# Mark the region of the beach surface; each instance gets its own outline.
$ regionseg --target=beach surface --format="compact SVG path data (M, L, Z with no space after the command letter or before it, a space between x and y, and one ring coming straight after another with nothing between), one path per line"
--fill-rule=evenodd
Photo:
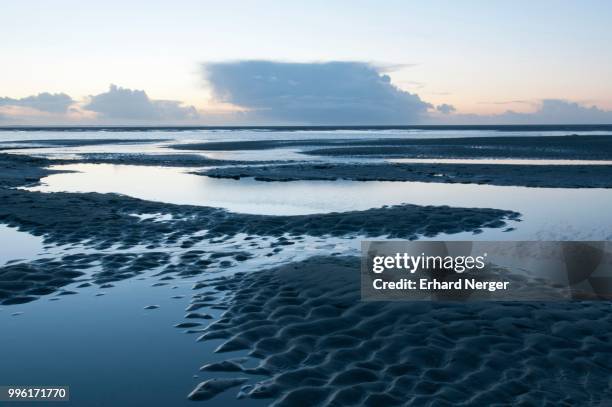
M201 288L232 292L228 309L221 318L201 330L200 342L220 338L225 340L214 352L221 353L244 349L259 363L253 367L242 367L246 360L228 360L203 365L201 370L230 372L238 379L253 374L271 376L266 379L242 388L240 397L271 398L277 406L310 405L505 405L514 404L537 405L585 405L602 403L612 396L609 379L611 361L609 333L612 326L609 304L593 302L559 303L533 302L527 303L479 302L466 304L418 301L384 302L360 302L359 258L327 256L315 258L269 270L208 281Z
M548 135L499 135L483 129L481 138L453 132L456 137L416 138L405 130L185 131L113 131L44 129L36 132L7 132L0 156L0 238L8 253L0 264L0 323L12 333L0 339L1 348L13 350L0 370L0 382L65 382L73 385L73 405L93 405L101 396L97 374L109 384L105 405L222 405L226 406L297 405L601 405L611 400L612 348L609 303L603 301L454 303L417 301L361 302L359 244L364 239L454 240L537 240L553 236L571 240L609 240L611 226L604 210L612 204L611 175L612 135L571 135L558 128ZM533 159L535 163L436 162L436 160ZM38 352L40 338L45 337L56 352ZM392 162L388 159L429 159L435 162ZM178 192L186 188L200 190L186 198ZM562 165L545 160L571 160ZM16 374L19 366L30 376Z

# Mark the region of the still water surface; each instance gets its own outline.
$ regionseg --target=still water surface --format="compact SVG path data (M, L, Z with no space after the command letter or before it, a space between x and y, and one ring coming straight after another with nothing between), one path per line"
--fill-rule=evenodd
M31 189L46 192L82 192L119 193L143 199L170 203L220 207L235 212L271 215L296 215L361 210L395 204L440 205L505 209L517 211L522 214L522 222L513 222L514 231L489 230L478 239L529 240L605 240L612 238L612 216L607 216L608 208L612 207L612 189L537 188L467 184L452 184L416 182L302 181L278 183L256 181L252 179L228 180L195 175L184 169L102 164L77 164L53 167L76 172L51 175L43 179L41 185Z

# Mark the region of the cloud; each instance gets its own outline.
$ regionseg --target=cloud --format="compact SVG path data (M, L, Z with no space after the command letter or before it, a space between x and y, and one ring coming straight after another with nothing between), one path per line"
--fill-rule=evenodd
M478 102L478 104L491 105L499 105L518 104L524 104L535 105L537 104L533 102L535 101L526 100L519 99L515 100L500 101L484 102Z
M393 85L389 76L381 73L378 69L368 63L356 62L295 63L267 61L238 61L204 64L203 69L204 77L209 84L217 101L236 105L249 110L248 116L253 120L290 123L323 124L406 124L418 122L431 105L421 100L419 96L402 90Z
M534 113L517 113L509 111L501 115L502 120L513 120L519 123L556 124L608 124L612 123L612 111L603 110L595 106L586 106L570 101L558 99L545 99Z
M116 86L111 84L108 91L97 95L91 96L89 102L83 106L83 109L98 113L102 118L139 121L166 121L170 122L179 121L198 118L198 114L196 110L193 106L184 106L182 102L170 100L151 100L144 90L133 90Z
M64 93L59 93L53 94L46 92L40 94L17 99L6 97L0 97L0 106L19 107L34 109L40 111L50 113L65 113L74 102L71 97Z
M445 118L431 119L429 123L454 124L508 124L527 125L531 124L535 125L542 124L612 124L612 111L602 109L596 106L587 106L571 101L560 99L544 99L537 106L535 111L526 113L513 111L509 110L503 113L490 115L460 114L455 114Z
M456 108L452 105L444 103L435 107L437 111L442 113L443 114L448 114L452 113L456 111Z

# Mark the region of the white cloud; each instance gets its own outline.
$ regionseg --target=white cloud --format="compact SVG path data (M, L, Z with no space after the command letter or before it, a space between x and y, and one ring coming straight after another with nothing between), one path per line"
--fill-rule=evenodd
M136 121L176 122L198 118L198 113L193 106L185 106L180 101L164 100L151 100L144 90L133 90L116 86L111 84L108 91L97 95L91 96L89 102L82 107L83 109L95 112L103 119L110 119Z
M39 93L40 94L17 99L6 97L0 97L0 106L26 108L34 109L42 112L51 113L65 113L74 102L71 97L64 93L58 93L52 94L47 92Z

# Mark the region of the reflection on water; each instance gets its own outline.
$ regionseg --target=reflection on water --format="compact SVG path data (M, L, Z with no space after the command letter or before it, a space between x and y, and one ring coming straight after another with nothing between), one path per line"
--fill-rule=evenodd
M95 153L103 154L107 153L111 154L115 153L138 154L154 154L158 153L169 154L181 154L184 152L166 148L167 142L154 142L150 143L128 143L106 144L79 146L65 146L63 147L51 146L31 148L22 148L9 150L13 154L20 154L44 156L61 159L73 159L78 158L80 154ZM201 154L201 152L195 152L192 154Z
M59 403L77 406L101 405L107 406L194 406L186 397L198 382L217 377L236 377L236 372L198 372L202 364L221 361L229 358L245 356L245 352L214 353L214 349L222 343L222 339L196 342L197 334L187 334L172 325L181 322L194 292L194 283L202 279L230 274L237 271L250 272L337 251L349 254L357 254L358 242L339 239L305 239L294 244L294 250L284 250L271 257L263 255L271 250L267 238L262 238L256 248L249 246L254 257L226 269L210 269L195 278L176 278L161 286L157 268L136 278L114 282L112 287L102 289L94 285L83 289L78 281L64 288L69 291L78 291L76 295L47 295L36 301L24 304L0 307L0 328L11 335L0 335L0 350L10 349L10 353L2 354L0 373L0 383L16 385L70 385L71 403ZM238 235L231 239L215 243L205 240L190 249L195 250L235 251L252 243L245 235ZM270 404L268 400L236 400L237 388L214 397L213 405L258 407ZM215 319L203 322L203 326L219 317L223 311L208 306L198 309L199 313L212 315ZM159 248L179 256L184 253L179 241L175 247ZM157 305L158 309L146 310L148 305ZM261 376L248 376L255 381Z
M81 171L72 173L52 175L43 179L43 185L32 189L47 192L67 191L72 192L114 192L144 199L171 203L221 207L236 212L275 215L293 215L355 210L405 203L424 205L441 205L492 208L514 210L523 213L523 222L511 225L517 229L509 234L494 230L479 236L494 239L511 239L524 240L541 239L554 240L571 239L575 240L612 238L612 217L603 216L612 205L612 189L598 189L531 188L466 184L450 184L411 182L303 181L281 183L261 182L252 179L234 180L215 179L191 174L187 171L171 168L84 164L61 166L55 168Z
M0 327L11 335L0 335L0 347L11 354L3 356L0 371L0 383L15 385L69 385L71 402L58 404L80 406L92 405L117 406L184 406L194 405L186 397L196 384L211 377L206 374L195 375L204 360L221 360L226 356L212 353L221 341L196 342L194 335L181 334L173 325L177 323L189 302L193 280L178 280L167 286L151 287L151 281L132 279L117 283L102 296L96 296L101 290L93 287L79 289L79 294L61 297L59 301L41 300L4 309L0 314ZM227 406L238 405L235 395L228 391L214 400ZM160 305L156 310L144 310L145 305ZM267 405L254 402L239 405ZM217 316L220 311L206 310ZM171 297L183 295L180 299Z
M0 267L10 261L21 260L30 260L43 251L43 247L42 238L25 232L21 232L16 229L0 224Z
M100 291L92 287L79 290L79 295L65 296L58 301L42 300L10 308L11 313L24 312L17 317L6 312L0 313L0 326L12 335L4 335L0 342L3 349L10 349L12 354L21 356L3 358L0 382L6 384L71 385L71 405L84 405L95 400L106 400L102 405L156 405L156 399L163 400L169 405L180 405L195 380L190 377L197 371L198 361L183 356L196 353L194 338L177 334L171 325L183 311L185 300L173 300L169 298L176 293L188 294L187 289L170 290L168 286L154 289L136 289L144 283L134 279L116 285L103 296L94 295ZM143 307L150 304L158 304L161 308L147 312ZM160 373L154 376L144 374L148 370L156 370Z
M194 154L198 153L203 154L208 158L224 160L255 161L296 160L298 161L306 159L318 161L318 157L308 157L301 154L299 148L276 148L274 149L254 150L220 151L183 150L185 153Z

